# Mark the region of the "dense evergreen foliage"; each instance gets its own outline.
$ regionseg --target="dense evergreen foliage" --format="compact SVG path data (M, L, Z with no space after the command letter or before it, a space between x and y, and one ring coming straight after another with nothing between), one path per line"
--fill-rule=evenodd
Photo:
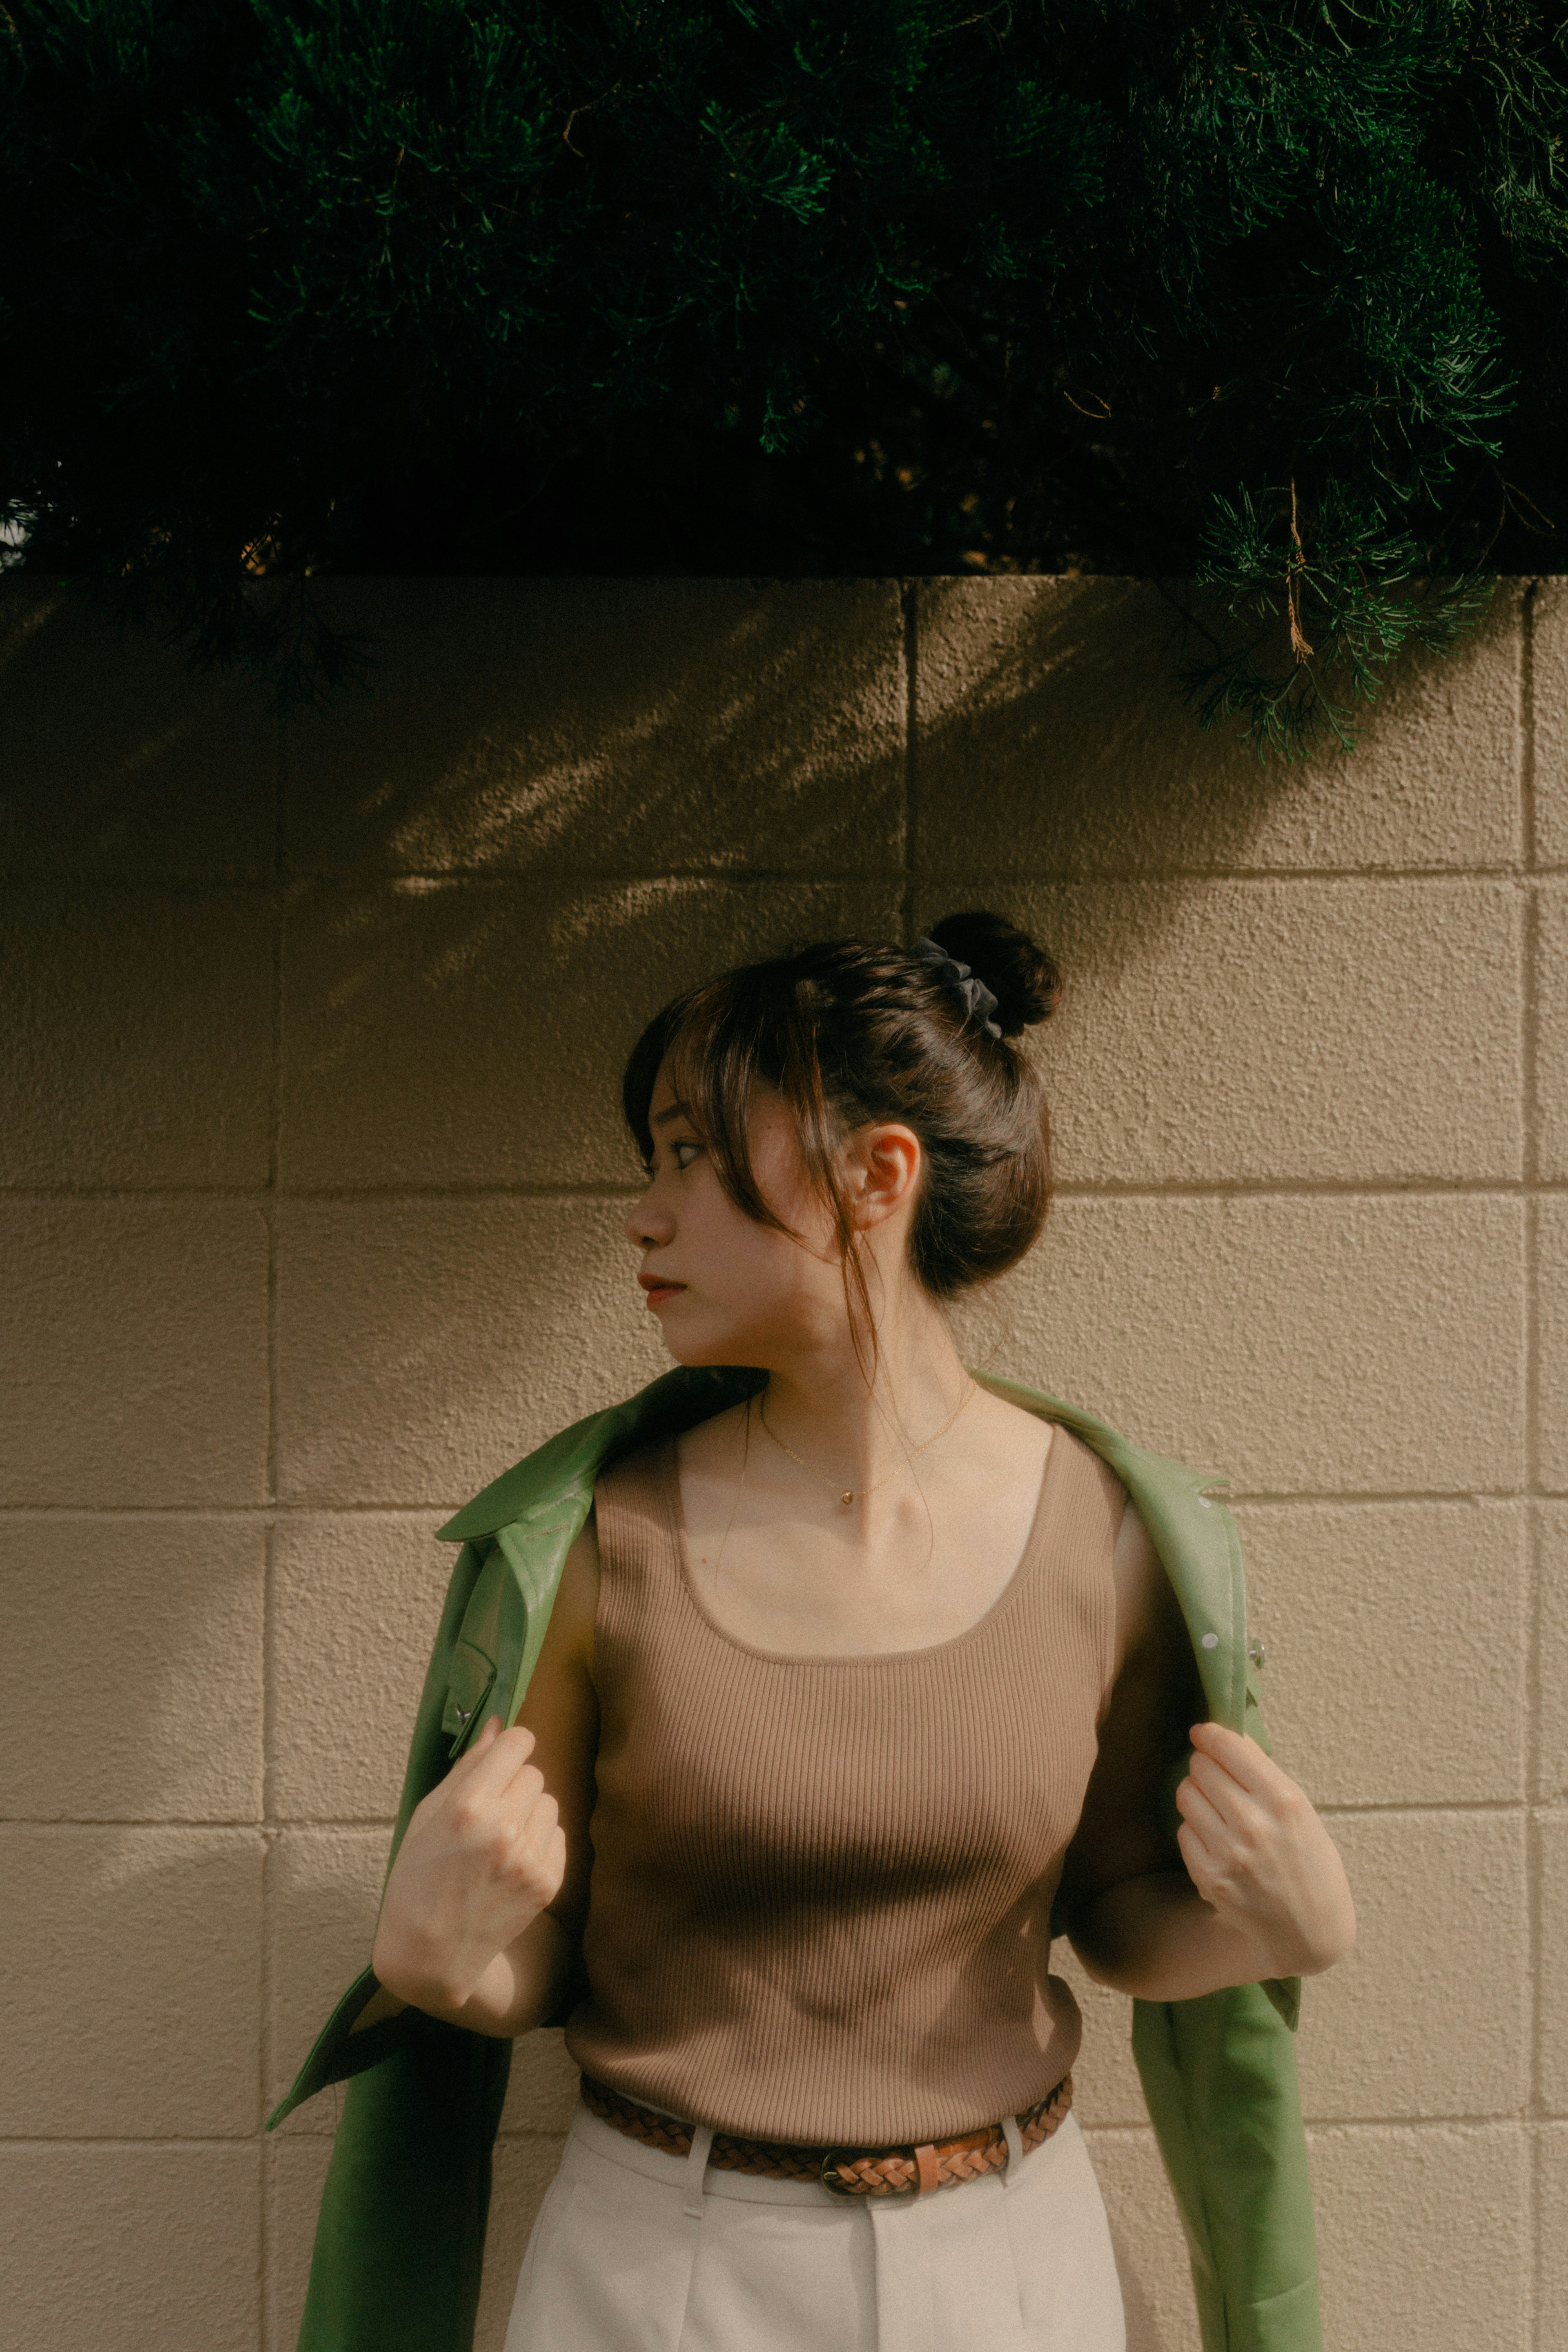
M179 631L200 658L243 656L307 691L343 661L312 618L310 576L333 570L845 573L1091 569L1183 579L1180 673L1199 709L1285 751L1345 717L1405 633L1444 643L1484 597L1483 572L1562 560L1568 80L1560 0L7 0L0 9L0 489L28 567L79 579Z

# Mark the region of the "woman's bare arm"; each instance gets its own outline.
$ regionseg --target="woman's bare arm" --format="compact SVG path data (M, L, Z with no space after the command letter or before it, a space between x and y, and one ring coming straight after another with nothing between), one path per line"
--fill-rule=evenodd
M1343 1955L1354 1937L1354 1906L1338 1853L1303 1791L1249 1738L1203 1718L1204 1701L1179 1608L1141 1518L1129 1502L1115 1545L1119 1666L1081 1822L1064 1869L1061 1895L1072 1946L1093 1979L1145 2000L1181 2000L1260 1979L1319 1972ZM1158 1828L1156 1801L1160 1779L1190 1741L1196 1752L1175 1799L1182 1819L1174 1846Z
M553 2012L567 1988L587 1906L598 1711L591 1676L593 1628L598 1599L598 1556L592 1517L569 1553L547 1634L516 1725L507 1731L493 1717L444 1780L416 1807L388 1881L371 1961L385 1993L370 2005L380 2015L402 2002L482 2033L507 2037L529 2030Z

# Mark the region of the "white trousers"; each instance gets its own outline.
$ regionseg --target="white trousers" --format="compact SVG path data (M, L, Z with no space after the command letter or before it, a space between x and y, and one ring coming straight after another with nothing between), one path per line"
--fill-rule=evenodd
M689 2158L643 2147L579 2105L559 2169L538 2213L521 2270L504 2352L1125 2352L1123 2306L1104 2209L1082 2132L1071 2113L1054 2135L1000 2172L917 2198L838 2198L815 2182L763 2179L706 2168L708 2133L697 2135Z

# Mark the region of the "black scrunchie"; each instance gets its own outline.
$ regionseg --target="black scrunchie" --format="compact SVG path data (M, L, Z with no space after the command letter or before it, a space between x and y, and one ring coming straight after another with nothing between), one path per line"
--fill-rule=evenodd
M1003 1034L997 1021L988 1017L997 1010L998 999L972 972L970 965L956 959L930 937L923 937L916 940L914 952L921 961L931 966L938 981L954 988L963 998L968 1013L980 1015L989 1034L999 1039Z

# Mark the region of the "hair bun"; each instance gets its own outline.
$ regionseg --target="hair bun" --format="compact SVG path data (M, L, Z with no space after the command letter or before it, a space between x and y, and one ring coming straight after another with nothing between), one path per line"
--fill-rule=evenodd
M997 912L979 909L952 914L931 927L927 935L956 960L965 962L997 999L996 1021L1005 1037L1015 1037L1026 1028L1051 1017L1061 996L1061 982L1056 962L1027 933Z

